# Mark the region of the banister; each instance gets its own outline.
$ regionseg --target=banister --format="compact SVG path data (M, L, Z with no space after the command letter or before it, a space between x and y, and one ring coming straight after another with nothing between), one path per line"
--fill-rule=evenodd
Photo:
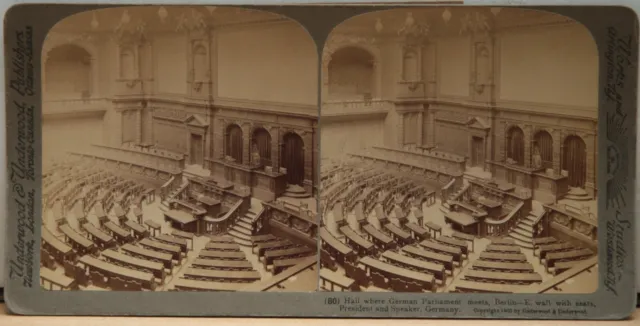
M244 200L240 199L232 206L230 210L221 217L215 218L211 217L210 216L209 221L214 222L219 222L224 221L229 219L233 216L235 215L237 216L240 208Z
M518 214L524 205L524 202L520 202L519 204L515 206L513 210L506 216L503 218L499 220L485 219L486 224L496 225L500 225L508 222L517 214Z
M536 216L533 222L533 224L534 226L538 224L546 214L547 212L547 210L543 208L542 212Z

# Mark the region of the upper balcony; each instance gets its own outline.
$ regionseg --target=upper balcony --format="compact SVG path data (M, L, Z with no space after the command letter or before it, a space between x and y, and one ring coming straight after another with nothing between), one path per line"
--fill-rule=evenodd
M107 98L91 97L57 97L53 98L45 96L43 99L42 114L43 118L60 117L68 117L99 116L103 115L111 104L111 100Z

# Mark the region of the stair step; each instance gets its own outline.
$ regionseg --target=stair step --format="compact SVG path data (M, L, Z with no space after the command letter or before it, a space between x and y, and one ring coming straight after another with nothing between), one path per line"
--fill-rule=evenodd
M234 238L234 242L238 243L239 245L249 247L253 247L253 243L249 240L244 239L240 238Z
M241 231L239 231L235 228L233 228L227 232L227 233L235 238L235 240L244 240L249 242L250 244L251 242L251 237L250 233L249 235ZM245 230L243 229L239 228L241 229L239 230Z
M521 235L529 239L533 239L533 233L529 231L516 227L511 233L516 233Z
M531 238L515 232L513 232L509 234L509 237L514 238L512 239L518 240L525 243L530 243L532 248L532 238Z
M245 222L241 220L239 220L238 222L237 220L236 226L237 226L241 227L250 231L252 231L252 227L250 223Z
M521 223L520 223L515 227L522 230L523 230L527 232L527 234L529 233L533 234L534 230L533 231L533 226L527 224Z
M248 224L251 224L253 220L250 218L246 216L243 216L239 218L239 221L241 221Z
M529 249L533 249L533 245L530 243L517 239L514 238L515 244L523 248Z
M532 227L534 226L534 222L530 220L526 219L522 219L524 220L521 220L519 224L522 224Z
M254 217L258 214L257 213L250 210L246 212L245 215L245 216Z

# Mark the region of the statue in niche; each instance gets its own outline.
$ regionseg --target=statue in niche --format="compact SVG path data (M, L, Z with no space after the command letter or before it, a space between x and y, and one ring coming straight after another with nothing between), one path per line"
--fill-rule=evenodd
M541 168L542 166L542 159L539 148L536 144L534 147L533 160L533 167L536 168Z
M256 166L260 166L262 162L261 163L261 158L257 144L255 142L252 144L251 153L251 162Z

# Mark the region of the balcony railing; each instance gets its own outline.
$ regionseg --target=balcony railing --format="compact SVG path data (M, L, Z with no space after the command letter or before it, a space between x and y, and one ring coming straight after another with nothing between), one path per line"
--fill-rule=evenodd
M345 115L379 113L387 112L390 108L392 104L391 101L375 99L369 100L330 100L323 102L321 109L321 115Z
M80 98L58 99L49 99L45 98L43 101L43 106L42 111L44 115L57 114L71 114L94 113L98 113L105 112L110 104L110 100L106 98Z

